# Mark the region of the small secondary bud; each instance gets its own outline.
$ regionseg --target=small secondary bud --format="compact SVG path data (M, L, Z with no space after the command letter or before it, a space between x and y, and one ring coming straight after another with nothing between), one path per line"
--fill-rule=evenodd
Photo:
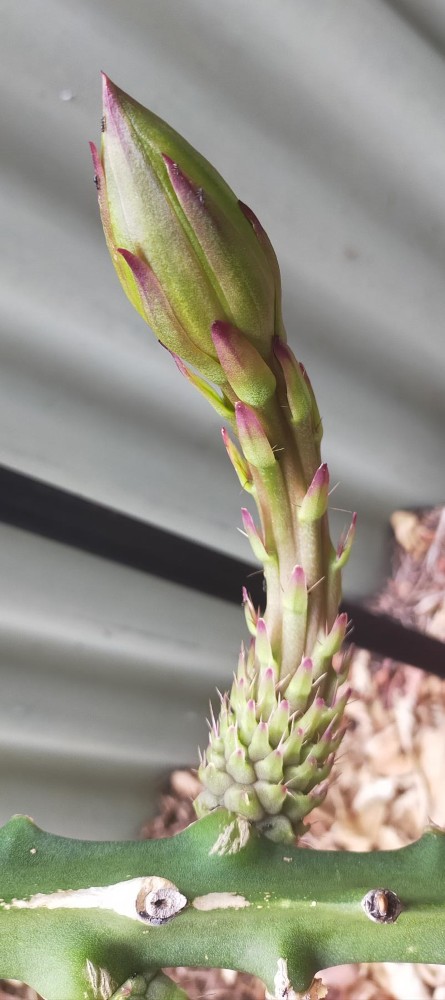
M217 321L212 324L212 338L223 370L230 385L240 400L254 407L261 407L265 405L275 392L276 382L274 375L259 352L239 329L226 322Z
M301 524L309 524L321 519L327 509L328 502L329 474L327 465L324 463L318 468L298 510L298 519Z
M238 401L235 406L236 421L239 439L245 457L252 466L261 470L265 470L275 466L276 460L274 453L257 413L247 405Z

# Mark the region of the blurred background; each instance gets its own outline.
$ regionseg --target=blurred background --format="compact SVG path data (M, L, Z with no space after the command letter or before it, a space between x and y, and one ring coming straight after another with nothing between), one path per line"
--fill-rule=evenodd
M163 578L108 558L76 542L79 518L107 507L116 512L116 546L123 523L152 526L160 563L164 543L184 561L179 577L193 572L193 549L175 548L174 535L247 562L251 555L237 529L241 497L219 436L220 421L184 381L122 294L105 249L87 140L100 138L100 70L183 133L220 171L241 199L252 207L270 235L282 268L285 320L291 346L309 370L325 424L324 452L335 484L333 538L358 510L359 534L345 578L345 595L359 600L379 588L387 571L389 513L397 508L435 505L443 499L445 180L444 92L445 10L440 0L242 0L187 0L33 0L32 5L2 0L0 54L2 130L0 340L0 621L0 823L15 811L31 813L38 824L59 833L96 838L133 837L155 807L156 791L173 766L196 763L196 745L205 743L204 715L215 686L228 686L244 623L236 603L183 586L173 571ZM83 498L83 507L70 506L69 496Z

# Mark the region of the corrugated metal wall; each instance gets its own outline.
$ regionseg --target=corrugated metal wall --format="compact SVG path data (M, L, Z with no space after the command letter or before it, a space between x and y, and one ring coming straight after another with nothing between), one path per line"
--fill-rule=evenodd
M1 5L0 72L2 128L0 344L0 463L246 559L249 553L238 532L240 497L219 438L219 422L183 381L121 294L104 247L86 141L99 133L100 103L99 68L185 134L219 169L267 228L282 264L286 323L291 344L308 368L320 402L325 426L325 454L338 487L334 505L359 510L360 532L345 590L362 595L378 584L384 561L387 516L393 508L443 500L445 166L444 95L445 8L441 2L409 0L221 0L217 5L201 0L38 0L25 5L6 0ZM37 821L64 832L94 836L132 834L146 814L154 781L172 764L193 759L203 728L193 722L216 684L229 677L243 623L235 608L10 528L2 528L0 552L1 820L13 809L33 812ZM335 522L338 531L349 516L339 512Z

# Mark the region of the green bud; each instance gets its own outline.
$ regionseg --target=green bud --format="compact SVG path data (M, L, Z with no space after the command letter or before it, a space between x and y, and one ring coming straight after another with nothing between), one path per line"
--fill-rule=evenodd
M275 671L272 666L261 670L258 687L257 701L258 709L265 718L268 718L276 705L275 676Z
M240 206L236 197L214 168L173 129L122 91L103 76L103 130L100 154L93 148L100 209L107 243L119 278L129 298L167 347L211 380L221 383L225 380L211 336L211 326L216 320L236 326L264 357L269 357L275 328L276 300L279 296L279 278L274 257Z
M283 752L280 748L276 748L263 759L255 763L255 770L257 778L262 781L280 783L283 779Z
M293 570L290 577L289 583L283 595L283 609L297 616L306 616L308 603L308 595L304 570L302 566L296 565Z
M325 667L331 660L334 654L339 651L343 642L345 636L348 620L347 613L343 613L337 616L329 633L325 636L319 637L314 649L313 657L314 671L314 679L317 679L322 674Z
M288 790L288 792L284 806L284 810L286 814L294 824L302 819L313 809L315 804L314 800L309 794L305 794L298 792L293 792Z
M300 761L301 750L303 741L305 735L304 730L299 726L295 726L291 731L289 735L282 745L283 753L283 759L286 765L297 763Z
M218 807L220 800L208 790L204 789L194 801L194 807L198 818L201 818L209 813L209 812Z
M249 754L250 758L254 763L265 757L271 752L272 748L269 742L268 733L268 725L266 722L260 721L257 726L251 740L249 748Z
M250 465L261 470L267 470L276 466L276 459L272 448L257 413L246 404L237 401L235 410L238 434L241 446L245 457Z
M258 561L264 564L270 563L271 559L267 551L256 527L251 514L246 508L241 508L241 512L244 532L247 537L253 552Z
M270 816L257 824L258 828L263 835L274 843L285 844L291 845L295 843L296 832L292 824L288 818L282 815Z
M254 637L256 636L258 616L258 613L254 606L252 601L245 587L243 587L243 605L247 627L250 634Z
M313 736L324 723L331 721L331 717L326 718L326 707L324 699L320 697L316 697L302 717L298 720L299 726L303 729L305 741Z
M227 323L217 321L212 326L212 337L221 364L229 384L241 401L256 408L264 406L273 395L276 387L276 380L271 370L257 350L240 330Z
M298 519L301 524L311 524L321 519L327 510L328 500L329 478L328 468L326 464L322 464L317 470L298 510Z
M318 762L316 758L313 754L309 754L305 760L300 764L286 768L285 777L287 787L293 790L300 790L307 789L309 784L317 773L318 769Z
M266 812L271 815L275 815L281 811L287 794L286 788L282 785L278 785L264 780L255 781L255 790L259 800Z
M233 751L227 760L226 766L228 774L232 777L234 781L240 784L248 784L255 781L256 775L253 767L246 758L246 752L243 747Z
M273 671L274 679L278 680L278 666L274 659L267 627L264 618L259 617L257 623L257 630L255 648L255 654L261 671L270 667ZM275 688L274 690L274 699L275 697Z
M206 752L206 757L209 763L212 763L216 769L220 770L224 770L226 765L226 760L224 752L219 752L214 750L210 745Z
M287 699L282 699L272 713L268 721L269 733L269 738L272 744L277 745L287 732L289 723L290 707L289 703Z
M289 348L280 337L276 337L274 341L274 351L280 363L284 376L288 403L293 423L299 424L306 420L308 416L312 416L312 405L311 396L299 363Z
M264 817L264 810L253 787L239 784L232 784L224 796L224 804L225 808L232 812L236 813L253 822L257 822Z
M313 664L311 659L306 656L302 661L284 691L285 697L288 701L292 712L302 711L307 704L313 681Z
M249 692L249 684L247 680L244 676L239 677L235 677L234 680L231 691L230 698L231 707L235 710L238 718L241 711L248 700Z
M252 476L247 462L233 443L229 437L224 427L221 432L228 456L236 473L241 486L246 492L252 493Z
M233 752L242 748L239 738L237 726L233 724L228 727L228 728L224 738L224 746L226 761Z
M239 718L239 722L238 723L240 736L244 743L250 745L257 727L256 710L255 701L251 698L247 703ZM249 755L251 758L251 746L249 749Z
M213 795L219 798L223 795L232 782L230 776L224 771L217 769L213 762L209 762L206 766L199 769L198 774L199 779L210 792Z

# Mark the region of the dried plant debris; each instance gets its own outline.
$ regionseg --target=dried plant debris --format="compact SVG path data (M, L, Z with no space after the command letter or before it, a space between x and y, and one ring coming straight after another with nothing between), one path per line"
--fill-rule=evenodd
M361 850L398 848L420 837L426 824L433 822L445 827L445 786L440 777L445 771L445 681L420 670L377 657L358 649L352 659L351 678L353 693L345 714L348 725L330 792L323 805L311 813L310 826L303 840L307 846L328 849ZM398 512L391 519L395 538L394 571L384 590L373 602L372 607L445 642L445 507L420 513ZM377 965L343 966L323 971L322 979L328 986L328 1000L445 1000L445 966L381 964ZM264 987L254 978L227 970L168 970L194 1000L264 1000ZM171 776L169 790L161 797L160 814L146 825L142 835L150 838L175 834L195 818L192 803L200 784L190 771L175 771ZM37 1000L35 993L16 983L0 985L0 1000Z

